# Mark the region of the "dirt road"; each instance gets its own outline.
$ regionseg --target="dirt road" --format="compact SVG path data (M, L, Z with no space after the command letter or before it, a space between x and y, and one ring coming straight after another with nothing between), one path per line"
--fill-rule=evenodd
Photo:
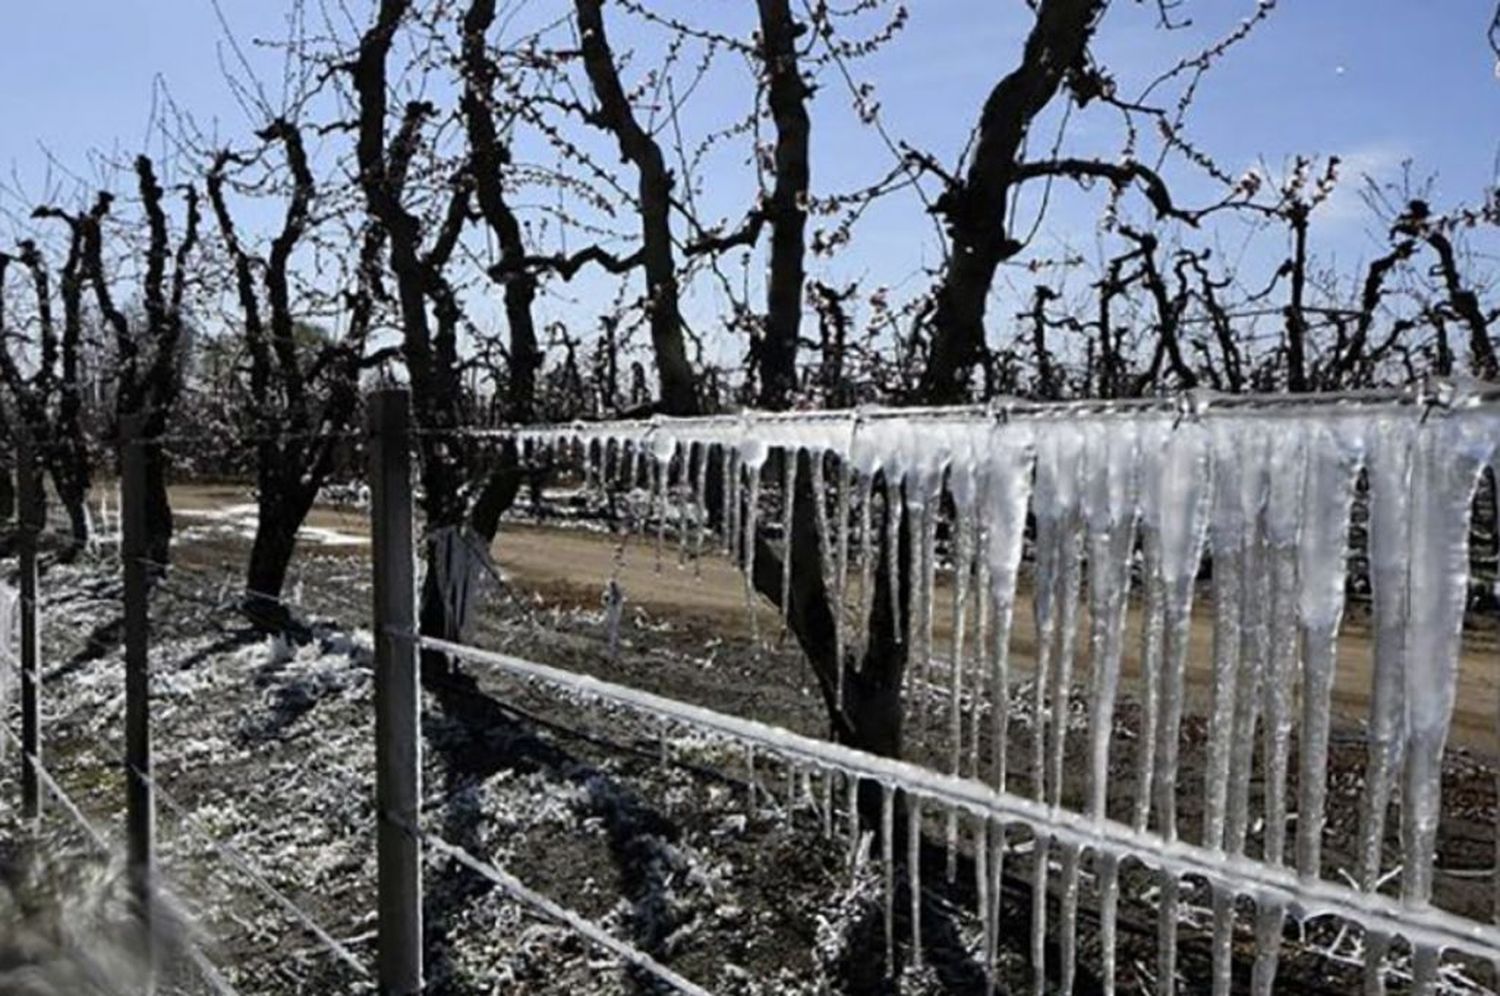
M620 556L619 577L629 603L666 618L689 619L743 636L750 626L743 577L717 550L707 550L699 563L680 566L678 548L669 536L658 566L653 537L631 536L622 549L617 538L604 533L507 522L491 550L496 562L518 586L571 605L596 606ZM1489 752L1500 750L1496 729L1500 706L1500 668L1496 667L1497 643L1494 630L1474 628L1466 636L1453 731L1454 743ZM1338 716L1348 722L1362 722L1368 711L1372 641L1363 608L1352 605L1340 638L1333 706ZM1198 606L1192 625L1187 684L1190 710L1207 710L1212 656L1211 607L1205 602ZM187 525L224 520L224 508L247 502L244 488L194 486L174 489L173 503ZM321 506L309 518L310 544L333 542L351 554L360 551L367 530L364 513ZM1034 661L1035 633L1029 600L1022 591L1013 635L1011 656L1018 674L1024 677ZM1132 609L1124 675L1128 694L1139 681L1140 612ZM936 627L940 653L951 635L952 603L950 588L940 580ZM768 601L757 600L764 633L776 630L775 610ZM1086 640L1080 640L1080 680L1087 680ZM1080 633L1087 633L1087 613L1080 620Z

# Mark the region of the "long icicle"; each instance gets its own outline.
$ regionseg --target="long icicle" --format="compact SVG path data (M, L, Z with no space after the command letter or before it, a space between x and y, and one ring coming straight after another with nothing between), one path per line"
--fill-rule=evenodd
M875 477L873 473L864 473L858 477L860 520L859 535L860 551L860 600L856 620L859 639L853 662L856 670L861 670L869 648L869 632L875 599L875 574L880 545L872 535L873 525L873 510Z
M1360 809L1358 885L1368 893L1379 890L1386 822L1402 752L1404 656L1408 613L1406 558L1411 550L1406 525L1409 513L1414 425L1408 420L1376 423L1376 440L1369 448L1368 572L1371 589L1374 638L1372 690L1367 731L1367 764ZM1383 996L1386 990L1383 964L1392 940L1387 933L1369 932L1364 944L1364 990L1367 996Z
M908 841L907 868L911 925L911 960L914 968L920 969L922 965L921 916L922 909L920 864L922 804L920 798L908 794L907 801L908 827L907 831Z
M891 617L894 622L893 631L898 642L907 635L900 624L901 615L902 577L900 550L900 542L904 510L902 478L897 472L886 470L886 537L888 585ZM912 672L908 666L908 676Z
M757 654L761 652L758 599L754 581L761 482L767 451L763 445L742 456L741 462L746 476L745 495L745 508L742 518L743 538L741 543L746 604L750 623L752 644Z
M835 629L835 650L839 673L840 709L842 704L843 672L847 666L848 644L847 580L848 574L850 511L850 497L854 484L854 474L852 460L848 454L841 454L838 461L838 483L835 501L836 518L835 539L835 558L831 599Z
M1089 436L1087 457L1090 483L1086 513L1090 608L1090 655L1093 667L1089 724L1090 768L1088 815L1097 822L1107 818L1110 747L1124 645L1124 634L1131 577L1130 556L1134 548L1138 502L1138 449L1133 427L1127 426L1126 439L1114 439L1097 430ZM1094 859L1100 899L1101 982L1107 996L1115 992L1116 922L1118 903L1118 864L1111 854L1096 851ZM1077 860L1071 865L1068 888L1076 892Z
M1164 454L1163 473L1156 511L1161 517L1157 531L1161 538L1166 624L1165 652L1160 676L1160 722L1157 727L1158 777L1154 785L1159 831L1169 840L1177 840L1176 798L1184 679L1188 653L1194 587L1203 549L1211 494L1212 466L1207 429L1195 422L1184 422L1171 430ZM1158 933L1158 993L1173 996L1176 984L1179 882L1175 873L1165 870L1160 877L1161 894Z
M781 598L783 625L783 633L787 633L792 615L791 589L793 556L792 551L795 520L795 501L798 466L798 450L792 446L783 450L784 473L783 494L783 569L781 583Z
M1304 657L1302 716L1299 745L1297 844L1297 870L1304 879L1318 879L1322 872L1322 835L1326 820L1327 760L1331 726L1331 700L1335 671L1337 636L1345 605L1345 566L1350 513L1356 479L1360 468L1364 441L1358 432L1340 432L1341 426L1318 426L1309 442L1309 460L1305 478L1304 517L1299 543L1299 614Z
M1050 690L1051 716L1047 754L1047 801L1056 808L1063 802L1064 771L1074 660L1076 653L1077 620L1081 571L1084 477L1087 467L1086 437L1075 429L1066 440L1061 471L1067 477L1055 494L1061 505L1056 510L1059 560L1054 569L1058 572L1056 616L1057 648L1052 670ZM1064 845L1061 852L1062 892L1057 929L1061 957L1060 992L1070 994L1076 970L1076 932L1081 852L1076 846Z
M1500 420L1431 419L1419 431L1411 475L1410 550L1407 558L1409 615L1405 652L1405 763L1402 782L1402 902L1417 917L1430 905L1440 816L1443 757L1456 698L1462 626L1468 588L1470 514L1480 471L1493 453ZM1442 951L1420 945L1413 953L1412 994L1426 996L1436 991Z
M1212 849L1223 849L1226 826L1230 760L1236 744L1233 740L1241 634L1242 555L1245 543L1246 524L1243 515L1242 488L1244 424L1220 420L1213 427L1215 488L1211 528L1213 603L1214 612L1212 705L1208 728L1208 758L1205 773L1205 798L1202 846ZM1213 927L1211 946L1212 990L1215 996L1228 996L1231 981L1234 910L1233 892L1217 882L1211 884Z
M694 490L695 505L693 549L692 554L695 578L701 578L702 564L706 533L709 519L707 505L707 485L709 458L711 450L708 444L700 443L698 447L698 461L695 469Z
M992 715L991 780L997 791L1007 791L1010 690L1009 653L1017 579L1026 527L1026 515L1031 499L1034 450L1030 445L1005 447L1000 438L993 438L987 449L992 455L983 488L985 515L988 526L984 556L988 562L990 585L986 596L992 601L993 641L991 684Z
M1266 513L1271 581L1269 650L1263 687L1265 811L1263 858L1268 864L1285 865L1285 833L1287 814L1287 783L1290 734L1293 721L1291 704L1299 669L1296 617L1297 551L1305 471L1304 434L1298 430L1273 448ZM1260 904L1255 917L1256 952L1252 975L1253 996L1269 996L1273 992L1286 911L1284 905L1273 901Z
M928 512L925 505L926 488L922 480L909 477L903 493L910 536L907 574L910 579L910 593L907 620L907 643L910 655L908 666L909 712L914 720L911 724L915 742L925 742L928 707L928 690L930 648L925 645L923 620L925 616L924 598L931 590L921 583L925 575L926 558L924 551Z
M962 704L968 605L973 564L976 528L973 520L975 483L972 466L955 466L950 483L955 505L956 541L954 548L954 619L951 643L950 710L949 720L950 774L960 776L963 755L962 732ZM953 880L956 874L958 846L958 816L956 811L949 811L947 829L947 868L949 880Z
M931 693L935 690L934 669L934 648L937 558L937 538L944 485L943 467L939 465L928 474L923 482L924 487L922 533L919 549L922 565L918 585L921 590L922 659L924 676L922 684L923 726L925 731L931 705Z

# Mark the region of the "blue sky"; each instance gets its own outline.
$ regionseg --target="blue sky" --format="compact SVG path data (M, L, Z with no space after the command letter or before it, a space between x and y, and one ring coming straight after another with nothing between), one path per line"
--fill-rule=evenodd
M1476 200L1493 180L1500 143L1500 82L1484 33L1492 7L1488 0L1284 0L1269 20L1205 79L1187 129L1195 142L1236 173L1264 161L1274 174L1292 154L1340 155L1346 164L1344 188L1322 210L1313 234L1318 252L1346 269L1370 255L1380 236L1355 194L1357 172L1391 179L1409 158L1419 174L1438 174L1437 204ZM245 135L251 127L222 79L221 25L209 0L70 0L9 5L0 44L0 161L5 187L38 197L49 168L44 148L74 171L86 172L91 150L133 154L145 140L155 79L163 79L178 102L222 135ZM856 78L876 83L890 133L956 163L987 90L1013 65L1031 17L1021 0L910 0L911 23L886 50L854 67ZM1094 52L1129 91L1253 12L1255 0L1188 0L1181 9L1195 24L1169 34L1154 26L1153 5L1118 1L1101 26ZM939 256L930 221L912 196L898 196L869 212L849 252L814 269L820 277L915 289ZM823 194L860 185L887 171L892 160L874 134L851 114L847 91L831 72L813 105L815 187ZM1088 254L1095 243L1100 193L1057 191L1033 251L1045 255L1065 247ZM696 93L684 124L702 129L732 119L749 106L749 74L730 62ZM742 214L754 187L741 148L726 151L702 186L705 214L733 218ZM284 11L275 0L220 0L224 16L242 38L281 35ZM660 0L657 9L684 13L697 23L737 30L751 24L751 0ZM1070 148L1117 152L1121 133L1112 116L1090 109L1069 121ZM585 280L542 304L564 319L593 309L607 285ZM609 13L616 50L639 47L643 59L661 40L616 9ZM551 16L558 0L532 0L515 23ZM1190 172L1174 173L1183 200L1208 192ZM269 81L277 77L276 59L251 52ZM707 286L694 306L708 315L718 292ZM1272 259L1281 251L1275 238L1257 254ZM518 148L544 153L523 137ZM1037 130L1050 137L1055 118Z

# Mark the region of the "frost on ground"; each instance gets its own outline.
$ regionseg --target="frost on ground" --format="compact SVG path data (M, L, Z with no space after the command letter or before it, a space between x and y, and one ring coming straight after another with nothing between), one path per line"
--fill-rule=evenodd
M819 795L798 789L790 775L764 762L752 800L741 751L597 706L554 702L543 718L535 692L484 685L426 696L423 828L488 861L715 993L824 993L882 989L881 893L867 862L850 875L840 813L833 837L824 838ZM240 993L373 992L369 979L328 949L308 925L315 924L360 966L373 968L375 935L372 689L369 636L352 616L324 620L304 647L257 637L229 611L178 596L190 580L178 579L153 599L153 732L161 873L209 958ZM49 565L44 575L44 764L118 851L123 819L123 669L118 639L118 586L113 565ZM426 871L425 913L431 993L630 993L653 990L645 978L452 861L434 857ZM67 864L101 859L59 804L47 798L37 847ZM14 765L8 765L0 791L0 834L14 842L31 839L16 819ZM628 668L659 667L668 649L633 628L621 661ZM306 560L310 589L359 574L356 567L326 554ZM951 912L954 959L978 936L973 918ZM211 991L181 963L171 969L168 991ZM536 619L493 624L535 634ZM939 991L911 975L903 992ZM706 665L684 658L675 667L701 673ZM562 638L561 656L584 650Z

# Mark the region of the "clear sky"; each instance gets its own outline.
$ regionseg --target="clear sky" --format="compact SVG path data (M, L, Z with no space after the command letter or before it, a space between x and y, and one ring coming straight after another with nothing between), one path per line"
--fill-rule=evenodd
M1484 33L1493 9L1490 0L1282 0L1268 22L1206 78L1188 124L1194 141L1236 172L1264 161L1274 174L1295 153L1343 157L1346 181L1314 228L1318 250L1345 267L1369 255L1379 235L1355 194L1355 173L1393 179L1408 158L1420 174L1438 174L1437 205L1476 200L1494 179L1500 143L1500 80ZM146 136L155 79L162 78L180 104L227 136L245 135L251 128L222 78L222 25L209 0L69 0L8 4L0 39L0 163L7 187L34 198L42 194L48 151L71 170L86 172L90 150L137 152ZM857 78L875 81L890 133L956 163L989 87L1014 64L1031 16L1021 0L909 0L911 24L875 58L853 67ZM1117 0L1099 32L1094 52L1129 91L1253 12L1255 0L1187 0L1179 10L1195 24L1168 34L1154 27L1154 5ZM815 269L815 275L910 287L939 256L931 225L914 197L901 196L871 212L848 253ZM876 137L851 114L848 92L831 72L813 104L814 186L823 194L860 185L887 171L892 161ZM1100 197L1098 193L1058 196L1034 249L1045 255L1061 245L1091 252ZM749 75L732 63L695 94L689 125L731 120L750 105ZM224 16L241 38L282 35L284 11L278 0L220 0ZM739 30L753 21L751 0L661 0L654 8L687 13L695 22ZM741 216L753 189L747 169L717 170L703 185L707 215ZM1118 152L1121 133L1113 118L1092 109L1069 122L1070 146ZM653 47L651 32L607 6L616 49ZM562 316L603 290L584 282L544 305ZM519 19L550 16L558 0L532 0ZM1188 201L1205 190L1183 173L1179 196ZM272 81L277 61L252 52Z

